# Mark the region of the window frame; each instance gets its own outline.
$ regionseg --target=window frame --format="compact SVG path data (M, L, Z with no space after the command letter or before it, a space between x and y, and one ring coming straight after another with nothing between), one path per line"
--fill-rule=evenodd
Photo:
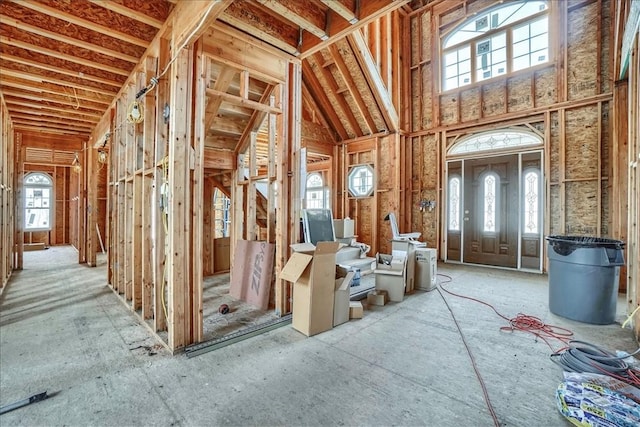
M304 208L309 209L330 209L329 190L328 186L324 183L326 182L324 174L322 171L315 171L307 174L305 182L305 204ZM310 206L309 203L310 198L309 196L310 192L320 192L322 195L322 206ZM319 177L321 184L320 186L309 186L309 182L311 178L316 176Z
M368 164L356 164L358 165L353 165L349 168L349 172L347 176L347 186L350 197L360 198L369 197L373 194L376 184L375 175L375 171L372 165ZM352 182L356 175L358 170L363 169L363 168L371 172L371 186L366 192L362 193L354 191L354 186Z
M547 8L513 22L505 26L491 29L475 37L450 46L444 47L450 37L465 26L478 18L474 15L467 18L461 23L445 33L441 34L439 46L440 73L439 88L441 94L460 90L461 88L468 89L480 84L485 84L494 80L512 76L548 66L552 61L553 54L551 40L551 1L546 0ZM515 71L513 69L513 30L526 24L534 22L544 16L547 16L547 44L548 56L547 61ZM489 39L500 33L506 33L506 72L486 79L478 80L476 75L477 67L477 48L478 42ZM467 46L469 47L470 63L469 71L471 81L467 84L445 89L446 85L446 67L445 56L449 53L458 51ZM504 3L482 11L483 14L489 14L496 10L507 7Z
M53 221L53 213L52 206L54 202L54 182L52 177L48 173L42 172L30 172L23 177L23 191L24 189L23 206L24 218L23 222L24 232L41 232L45 231L49 232L53 229L52 225ZM48 207L31 207L27 206L27 197L30 189L49 189L48 202ZM31 210L43 210L47 211L47 217L48 227L40 227L32 228L28 227L27 222L29 216L28 211ZM41 176L46 178L49 183L27 183L28 179L35 176Z
M522 236L528 237L535 236L539 236L542 230L541 204L542 188L541 180L542 174L538 168L528 167L522 170L522 200L521 198L522 208L521 217L522 223ZM531 173L535 173L537 180L537 210L536 214L537 226L537 230L532 232L527 230L527 218L528 214L527 205L527 176Z

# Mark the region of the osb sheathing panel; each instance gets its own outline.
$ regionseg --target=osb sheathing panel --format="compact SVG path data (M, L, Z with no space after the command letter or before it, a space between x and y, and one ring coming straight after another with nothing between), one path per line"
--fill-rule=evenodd
M610 198L608 186L609 184L607 180L603 180L601 184L601 194L602 198L601 205L601 213L600 211L601 219L601 228L600 232L602 236L609 236L609 226L611 207L609 206Z
M63 95L51 93L42 94L35 92L13 88L7 88L19 96L36 97L41 96L44 98L50 99L50 101L39 101L43 105L50 105L55 106L55 102L70 104L69 103L75 104L74 107L79 107L89 108L91 113L96 114L101 114L105 111L107 107L106 105L88 101L84 99L77 99L73 90L66 89L67 91L67 96ZM10 97L5 95L5 99ZM70 121L69 124L74 123Z
M600 155L598 148L598 110L597 106L588 106L577 109L566 111L566 121L565 164L565 178L569 179L584 178L598 178L598 159Z
M325 94L331 105L333 110L337 112L338 116L342 125L347 132L349 138L354 138L357 136L355 132L347 118L346 112L338 102L334 93L330 90L326 90ZM313 71L321 86L327 88L331 87L320 70L322 69L321 64L316 63L315 58L310 58L305 59L310 62L309 63Z
M601 132L601 176L608 177L610 173L609 167L610 161L610 154L611 134L612 130L610 126L610 111L608 103L602 103L602 108L601 121L602 125Z
M365 242L372 242L372 225L373 218L372 218L374 198L372 197L364 197L366 198L351 199L348 204L349 210L345 213L351 218L355 218L357 222L357 227L356 234L358 234L358 241Z
M435 153L439 150L436 135L427 135L427 136L422 137L421 149L422 147L422 159L423 169L421 181L421 189L436 189L438 180L438 168L437 157Z
M464 10L462 2L459 2L459 6L456 8L451 10L444 14L440 16L440 27L447 27L451 24L464 18ZM449 30L451 28L446 28Z
M480 104L480 87L475 87L467 90L462 90L460 93L460 110L461 118L462 122L479 119L481 117L480 114L481 109Z
M155 27L151 26L127 17L123 15L93 4L86 0L68 0L64 1L56 0L39 0L39 2L54 8L62 12L70 14L84 19L88 21L103 25L108 22L111 28L116 28L121 32L131 35L150 42L155 37L157 30ZM137 1L137 10L143 10L148 14L164 21L170 12L168 2L148 1Z
M84 102L86 98L91 98L97 101L100 101L107 104L112 100L109 96L100 94L94 92L81 89L75 89L75 94L73 89L65 88L55 84L43 82L38 84L39 88L44 92L48 94L51 93L60 93L75 97L76 96ZM0 83L3 86L14 88L15 86L28 87L33 86L33 82L29 80L11 77L2 76ZM108 105L104 105L105 110Z
M568 66L567 81L569 97L572 100L597 95L596 81L597 73L597 57L598 53L596 47L598 43L596 28L597 24L597 3L589 4L569 12L567 35Z
M415 66L420 62L421 58L421 51L420 40L416 37L410 37L411 43L411 66ZM415 15L410 18L410 35L418 35L418 27L421 23L418 15Z
M432 109L433 97L432 93L433 81L433 75L431 63L427 63L419 67L422 74L422 86L423 90L422 99L422 128L425 129L431 128L433 124L433 113Z
M559 113L554 112L550 114L550 131L549 152L545 154L550 155L550 182L554 183L558 183L561 178L560 173L560 145L561 143L560 138L559 117Z
M365 105L370 106L369 111L375 123L376 127L373 131L375 132L379 129L385 129L386 127L384 120L377 106L377 104L359 65L346 39L342 39L336 43L338 49L347 68L351 71L351 75L356 85L356 89L362 97ZM357 111L354 106L352 111ZM366 130L366 126L362 128ZM356 117L360 116L358 113Z
M532 86L532 80L530 75L525 74L520 76L513 77L508 79L507 82L508 104L507 103L508 112L515 112L527 110L533 108L533 99L531 98Z
M563 234L563 230L561 229L562 221L562 215L560 199L560 185L551 185L550 190L549 199L551 216L550 221L550 234Z
M566 207L566 233L570 234L595 236L597 233L597 222L598 216L597 191L598 183L595 181L584 181L582 182L570 182L566 183Z
M440 95L440 123L443 125L450 125L455 124L459 121L458 112L458 97L457 92L453 94Z
M395 165L400 160L395 157L395 151L396 153L392 138L386 137L379 140L378 149L379 154L378 159L378 163L374 167L376 170L375 175L377 178L377 190L389 190L396 192L400 189L394 188ZM383 203L381 206L385 206Z
M535 101L536 107L551 105L557 102L557 93L556 76L554 68L547 68L535 72Z
M50 39L42 36L40 36L3 25L0 28L0 35L26 43L32 44L38 46L46 46L50 49L66 55L78 57L93 62L98 66L101 64L110 66L127 71L131 71L136 64L98 53L59 41L52 43Z
M113 50L137 58L141 57L146 49L105 35L67 22L49 15L46 15L21 6L15 3L0 2L0 12L25 24L49 30L61 35L81 41Z
M377 235L379 247L378 248L378 252L391 254L391 247L390 242L392 238L391 228L389 221L384 221L384 217L391 211L394 201L394 195L390 192L383 192L378 194L378 212ZM395 212L398 221L398 211Z
M421 18L422 26L422 31L421 54L421 61L430 61L432 53L432 45L431 22L431 12L427 11L426 13L422 14Z
M507 108L504 97L506 93L505 89L506 81L496 81L496 82L487 84L482 86L483 96L483 113L484 117L490 117L505 114L507 110Z
M117 87L83 79L78 77L74 77L59 73L46 70L39 70L38 74L49 78L61 80L83 86L99 89L110 92L116 93L118 89ZM3 66L9 69L20 72L27 73L25 74L33 73L33 67L30 66L9 61L3 61ZM74 89L67 88L72 94Z
M611 2L605 0L602 4L602 22L601 29L602 27L601 42L601 67L600 72L601 76L608 76L610 72L610 66L611 64L609 56L610 48L610 43L611 35L610 37L611 19L610 15L611 13ZM601 83L602 87L600 92L608 92L612 90L611 83L611 79L604 78Z
M416 89L420 87L421 68L416 68L411 70L411 84L412 88L417 88L413 91L412 89L411 98L412 131L416 131L421 129L421 123L420 116L421 112L420 107L420 97L429 92L431 92L427 90L423 90L422 94Z
M98 77L123 84L126 80L126 76L116 74L96 68L83 65L67 61L63 59L41 54L34 51L30 51L10 45L6 45L2 44L2 50L3 54L10 55L58 68L75 72L79 75L82 73L83 75Z
M259 8L255 7L248 2L235 0L229 5L221 18L224 22L224 15L228 15L244 22L253 27L257 28L270 36L283 41L293 47L296 46L299 36L299 32L296 26L290 25L286 25L282 22L266 11Z

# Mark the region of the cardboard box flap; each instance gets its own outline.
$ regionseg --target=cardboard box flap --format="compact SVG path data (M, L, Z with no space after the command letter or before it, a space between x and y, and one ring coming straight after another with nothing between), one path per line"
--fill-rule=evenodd
M355 274L354 272L348 272L347 274L342 281L339 279L336 280L336 290L348 290Z
M308 253L312 253L316 250L316 246L311 243L298 243L294 244L291 244L290 247L293 251L298 252Z
M313 256L305 254L294 252L291 256L289 260L282 270L280 274L280 278L287 281L292 282L296 282L302 275L306 269L313 258Z
M324 254L332 254L337 252L340 247L341 244L338 242L327 242L321 241L323 242L317 242L316 251L315 249L315 254L319 255Z

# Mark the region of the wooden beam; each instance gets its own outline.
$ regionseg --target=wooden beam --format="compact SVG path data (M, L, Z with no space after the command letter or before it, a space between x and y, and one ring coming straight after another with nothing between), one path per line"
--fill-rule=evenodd
M303 40L301 58L305 58L330 45L381 17L407 4L411 0L368 0L360 2L360 20L353 25L346 21L340 20L333 20L330 24L326 31L330 36L327 40L322 41L317 39L313 40L309 38Z
M246 149L252 132L257 132L265 119L267 112L255 110L252 115L247 124L242 135L240 137L236 148L235 149L236 154L243 153ZM268 102L275 87L269 87L263 94L260 100L261 104ZM272 104L270 101L270 105Z
M348 139L349 137L341 121L327 97L324 89L315 75L308 61L302 61L303 80L304 78L303 91L308 90L311 95L311 98L317 102L321 110L320 112L326 117L333 129L342 140Z
M99 63L86 59L70 55L40 46L24 42L0 35L0 43L9 45L23 49L58 58L67 61L90 67L99 69L123 76L129 76L132 70L125 70L105 64Z
M5 96L18 97L22 99L40 102L53 102L59 104L73 106L74 108L78 108L82 105L77 101L75 102L69 100L49 97L44 94L38 95L33 95L32 92L23 92L11 90L3 89L2 90ZM88 110L93 110L102 113L105 111L106 107L97 107L85 104L81 108Z
M64 43L101 54L133 63L137 63L139 58L95 44L86 42L76 38L66 36L59 33L47 30L21 22L4 14L0 14L0 20L5 25L13 27L21 31L26 31L53 40Z
M84 132L70 130L66 130L58 128L49 128L40 124L34 126L24 124L17 123L13 126L17 130L29 130L40 133L48 133L66 135L79 135L81 134L87 137L90 135L90 131L82 131Z
M276 107L272 107L255 101L253 101L213 89L207 89L206 91L207 95L218 96L224 101L234 105L242 106L267 113L279 114L283 113L281 109Z
M213 24L222 12L231 4L233 0L219 0L215 1L207 0L192 0L184 2L179 2L171 14L173 21L173 39L174 47L185 45L193 42L199 38Z
M49 116L38 114L17 114L13 111L11 115L12 120L32 120L36 122L46 122L67 125L69 125L69 119L62 117ZM91 131L95 126L95 122L87 120L74 118L73 122L76 122L76 126L81 127L85 127ZM87 125L82 125L81 121L82 122L87 122Z
M106 9L120 14L127 17L159 29L161 28L164 22L152 17L137 11L129 8L122 4L114 1L104 0L89 0L90 2L98 5Z
M120 31L116 28L103 25L96 22L90 21L80 17L47 5L30 0L11 0L22 6L46 15L50 15L78 26L119 40L145 48L149 45L149 41L137 37Z
M204 168L218 169L223 170L233 170L235 165L235 155L233 151L228 150L224 150L206 147L204 149ZM228 198L231 195L226 194Z
M362 136L363 133L357 120L350 107L343 96L338 93L338 86L332 74L324 69L321 64L322 56L319 52L314 55L317 68L316 67L317 73L321 75L328 86L328 88L334 95L335 101L342 111L342 116L349 124L356 137ZM306 60L309 61L310 57Z
M385 85L364 39L358 30L347 38L350 45L375 98L389 131L396 131L398 128L398 115L391 99L390 94Z
M54 94L70 98L71 94L62 88L62 90L58 90L58 86L51 84L37 84L27 81L12 79L8 79L3 76L3 78L0 82L0 89L4 90L4 87L11 87L41 94L44 96L47 94ZM92 96L85 94L84 91L76 92L72 94L77 98L83 100L90 101L97 104L103 104L105 109L109 106L110 102L105 101L101 99L104 95L100 96L96 94Z
M349 70L338 50L336 44L329 46L329 51L340 74L343 79L349 93L354 100L358 109L358 110L365 120L370 134L372 134L378 131L372 116Z
M223 13L220 17L219 20L237 28L250 34L265 42L270 44L287 53L298 57L300 53L296 46L293 46L285 41L255 27L227 13Z
M46 129L61 129L80 132L85 133L90 133L93 127L89 126L76 125L68 124L53 123L49 122L43 122L39 120L16 118L12 117L12 121L15 126L21 125L34 126L41 126Z
M358 22L358 18L355 13L355 12L350 9L339 0L319 0L324 4L335 12L351 24L354 24Z
M70 76L108 85L114 86L118 88L122 86L123 82L103 78L80 73L76 71L72 71L58 67L51 66L35 61L12 55L8 54L3 54L3 59L36 68Z
M67 108L63 108L35 103L10 99L12 98L6 98L7 105L20 106L28 107L32 109L41 110L56 111L69 114L70 113L77 115L88 117L92 117L96 118L96 124L102 116L99 114L82 110L72 111ZM23 112L28 113L28 110L23 110Z
M214 84L212 89L217 91L226 93L231 83L237 72L238 71L230 67L224 66L220 72ZM205 132L208 131L215 119L219 109L223 101L222 97L216 96L210 96L208 99L205 111ZM210 62L209 58L206 58L207 62Z
M313 2L301 2L298 0L256 0L266 7L314 35L323 41L328 39L328 35L324 29L326 25L324 13L315 6Z
M0 74L4 76L8 76L26 79L36 82L47 82L57 84L63 86L90 91L105 95L114 96L117 92L114 90L107 90L90 86L82 85L59 79L31 73L27 73L22 71L18 71L1 66L0 67Z

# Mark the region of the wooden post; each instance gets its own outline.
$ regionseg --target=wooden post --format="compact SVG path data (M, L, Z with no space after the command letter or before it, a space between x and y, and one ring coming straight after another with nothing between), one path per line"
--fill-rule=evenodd
M190 278L188 260L189 253L185 254L185 249L189 248L190 242L189 236L191 231L190 220L190 167L189 163L191 147L190 141L191 105L192 96L190 83L192 75L191 51L186 48L176 54L176 58L171 68L170 81L171 89L168 164L169 162L169 177L168 260L168 288L169 292L168 303L168 345L173 351L182 348L189 343L191 317L189 299Z

